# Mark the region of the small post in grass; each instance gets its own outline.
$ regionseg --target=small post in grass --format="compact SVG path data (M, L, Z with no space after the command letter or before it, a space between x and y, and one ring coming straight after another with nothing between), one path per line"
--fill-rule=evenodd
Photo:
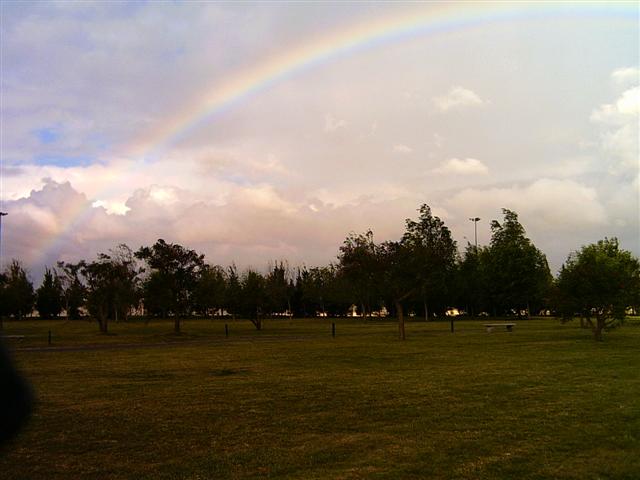
M52 333L50 329L48 332L48 345L50 346L52 343Z
M228 338L229 334L228 324L225 324L225 337Z
M335 338L336 333L335 322L332 322L332 337Z
M451 316L450 325L451 333L454 333L454 316Z

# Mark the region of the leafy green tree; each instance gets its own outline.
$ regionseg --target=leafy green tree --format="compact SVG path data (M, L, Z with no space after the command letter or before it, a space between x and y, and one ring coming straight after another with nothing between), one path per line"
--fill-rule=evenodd
M204 268L204 255L199 254L178 244L167 243L163 239L159 239L152 247L141 247L135 254L136 258L145 261L150 272L144 289L145 295L145 306L152 305L162 305L167 309L164 311L174 315L174 333L180 333L181 319L191 314L196 307L195 292L201 273Z
M81 279L81 272L83 265L82 263L68 263L59 261L58 264L59 278L61 282L63 290L63 297L64 307L68 319L76 320L81 318L81 308L85 305L86 297L86 288Z
M232 264L227 270L225 292L225 306L228 312L232 315L232 319L235 320L237 315L242 311L242 285L235 264Z
M64 293L61 280L57 273L46 267L41 286L36 290L36 307L41 318L48 319L59 316L64 306Z
M226 280L225 276L225 272L223 268L219 266L204 265L202 269L197 283L195 288L194 295L197 310L205 316L207 316L223 308L225 301Z
M2 297L2 304L3 314L19 319L33 312L35 297L33 285L21 263L14 259L5 271L3 276L4 280L2 290L0 293Z
M102 333L108 333L108 323L110 318L118 322L120 318L126 319L129 312L138 302L139 297L138 286L138 271L133 253L128 246L122 244L108 254L100 253L96 261L89 263L83 262L82 273L86 280L87 290L87 299L86 304L90 314L97 320Z
M419 288L419 284L416 280L416 274L420 269L416 267L414 255L411 245L403 242L396 242L388 241L380 245L378 249L380 261L383 266L381 278L381 284L387 300L387 305L392 305L398 319L399 335L401 340L405 340L404 306L403 302L416 292Z
M277 313L281 313L286 310L291 311L291 301L294 291L293 285L290 281L290 274L288 265L281 261L274 264L265 279L266 307L271 314Z
M264 276L254 270L250 269L244 273L242 280L242 297L241 308L243 315L250 319L258 331L262 329L262 319L267 298L266 281Z
M406 230L401 241L403 248L409 252L411 260L407 266L415 280L416 294L423 304L425 319L429 319L429 304L433 305L435 311L442 314L452 299L452 285L454 278L457 256L457 247L449 229L439 217L433 215L431 209L428 205L424 204L419 208L419 216L416 222L410 219L406 219Z
M491 223L492 238L486 261L483 267L485 276L492 288L489 292L494 308L506 313L515 310L519 315L523 310L529 315L531 304L537 308L543 305L546 297L549 293L552 281L546 257L525 235L525 230L519 222L517 214L511 210L503 209L504 219L502 223L495 220Z
M376 245L373 240L373 232L370 230L362 234L351 233L345 240L339 250L338 258L339 262L340 274L347 282L354 301L362 307L362 313L365 318L370 314L373 303L378 295L377 288L380 271L380 264Z
M336 269L332 266L326 267L313 267L309 269L305 268L299 271L296 282L296 286L301 289L301 301L303 305L302 313L305 316L309 315L314 316L320 311L323 315L327 315L327 309L331 301L331 290L337 281Z
M456 305L460 309L466 311L469 315L473 316L490 308L487 286L490 282L486 279L484 265L486 264L488 255L488 247L476 247L468 243L463 256L460 260L456 272L456 278L454 291L456 292Z
M398 319L400 338L405 339L404 313L405 303L413 297L419 299L424 306L425 318L429 315L428 304L436 305L443 310L447 303L450 288L453 284L457 254L455 242L452 238L450 232L441 219L433 215L428 205L422 205L419 210L420 215L416 222L407 218L405 234L399 242L388 241L378 246L378 254L385 301L395 312Z
M592 331L596 340L601 341L603 332L621 325L625 317L627 307L640 303L640 261L628 251L620 249L617 238L605 239L583 247L580 251L571 253L562 268L556 283L557 293L556 302L559 310L565 320L571 320L576 313L586 320Z

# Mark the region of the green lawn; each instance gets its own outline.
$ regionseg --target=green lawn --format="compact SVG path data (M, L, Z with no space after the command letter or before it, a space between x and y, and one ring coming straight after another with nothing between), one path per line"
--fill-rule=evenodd
M9 339L19 366L31 381L39 399L32 421L15 442L0 453L0 479L195 479L254 478L341 479L375 478L536 479L640 479L640 320L633 320L598 343L575 322L563 325L552 319L518 321L514 332L485 332L481 322L460 321L453 336L445 322L407 324L407 342L398 341L395 323L337 319L337 338L330 338L330 320L267 321L263 332L256 332L249 322L229 322L231 337L225 338L223 321L185 321L183 336L171 336L172 322L111 324L112 336L98 336L95 322L6 322L5 335L25 335L24 339ZM53 331L53 346L112 344L139 344L140 348L58 351L28 351L33 347L47 347L47 330Z

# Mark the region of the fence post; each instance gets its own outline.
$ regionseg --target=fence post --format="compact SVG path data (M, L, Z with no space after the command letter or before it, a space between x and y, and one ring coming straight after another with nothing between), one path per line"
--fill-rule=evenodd
M51 345L52 343L52 333L50 329L48 332L48 345Z
M225 324L225 337L228 338L229 334L228 324Z
M335 338L336 334L335 322L332 322L332 337Z

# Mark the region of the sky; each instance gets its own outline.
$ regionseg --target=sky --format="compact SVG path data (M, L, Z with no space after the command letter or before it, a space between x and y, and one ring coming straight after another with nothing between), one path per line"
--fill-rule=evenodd
M471 217L478 217L478 244L490 242L490 220L502 218L501 208L515 210L529 237L547 256L554 274L572 251L605 237L618 237L622 247L640 256L639 155L640 65L639 4L427 2L36 2L1 2L1 176L2 262L20 258L35 278L57 261L91 259L123 242L135 249L161 238L205 253L209 263L262 269L275 260L286 259L292 265L323 265L335 261L339 246L350 232L373 231L375 241L399 240L407 218L416 218L419 206L425 203L448 225L461 250L475 238Z

